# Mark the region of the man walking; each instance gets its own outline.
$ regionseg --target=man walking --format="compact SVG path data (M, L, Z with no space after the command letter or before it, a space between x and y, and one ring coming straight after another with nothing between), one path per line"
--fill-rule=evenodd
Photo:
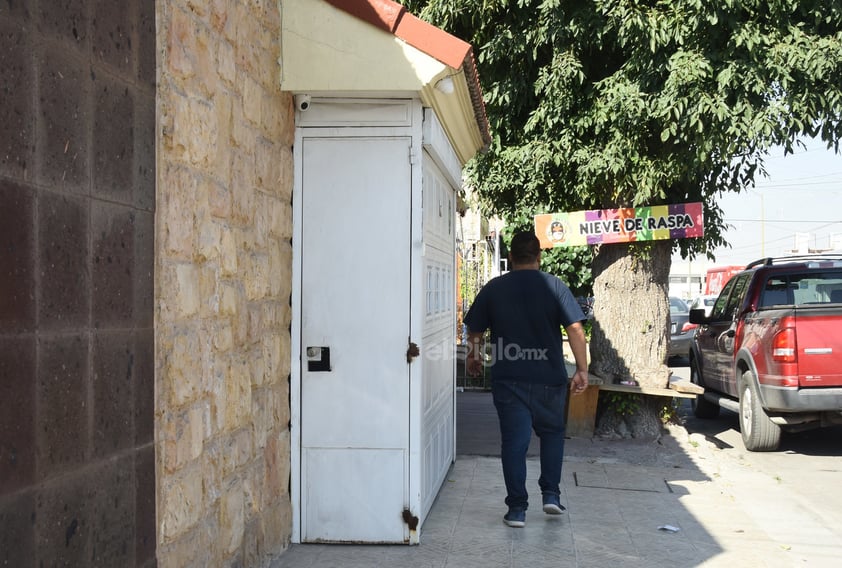
M540 242L531 231L515 234L509 248L510 272L488 282L479 292L464 320L468 330L469 353L467 361L467 372L475 377L481 373L483 362L479 346L486 329L491 329L491 362L492 394L499 420L502 441L501 458L507 494L505 502L509 509L503 520L510 527L523 527L528 506L526 483L526 456L533 429L540 440L540 486L544 513L555 515L565 511L560 502L560 486L565 430L564 412L568 387L568 378L564 362L561 327L565 328L577 367L569 386L574 395L583 392L588 385L586 340L581 322L585 316L569 289L560 279L540 270Z

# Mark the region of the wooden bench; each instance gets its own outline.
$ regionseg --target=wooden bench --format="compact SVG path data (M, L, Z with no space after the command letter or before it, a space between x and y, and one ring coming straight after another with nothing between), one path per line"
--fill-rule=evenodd
M679 398L694 398L705 391L701 388L685 380L671 380L668 388L654 388L617 384L607 384L599 377L589 373L589 385L583 393L576 395L569 395L566 413L566 432L569 437L592 437L594 432L597 407L600 391L622 392ZM571 377L575 370L575 366L568 365L568 373Z

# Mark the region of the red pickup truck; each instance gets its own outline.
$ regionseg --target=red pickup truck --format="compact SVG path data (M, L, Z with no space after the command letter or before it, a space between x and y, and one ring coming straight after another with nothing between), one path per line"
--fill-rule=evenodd
M782 431L796 431L842 423L842 255L811 255L806 257L766 258L752 263L725 283L708 317L702 309L690 311L689 321L698 324L690 350L691 381L704 388L706 392L695 399L693 409L697 418L717 417L722 406L739 413L742 438L747 449L753 451L772 451L778 449Z

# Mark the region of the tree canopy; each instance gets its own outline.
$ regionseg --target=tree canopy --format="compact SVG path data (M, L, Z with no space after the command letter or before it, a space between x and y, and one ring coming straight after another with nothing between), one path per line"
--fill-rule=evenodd
M487 211L512 218L536 213L702 201L705 205L706 237L676 241L686 255L702 252L722 243L723 220L716 198L724 192L745 190L763 170L763 158L771 146L780 145L790 153L801 136L818 137L837 150L842 128L842 2L822 0L602 0L577 2L557 0L402 0L410 11L473 44L493 138L490 150L472 160L468 173Z
M589 371L609 382L633 380L637 385L663 388L668 384L669 304L667 299L671 254L676 247L691 257L723 245L724 219L717 199L724 193L749 189L764 172L763 159L775 145L790 153L802 137L820 138L837 152L842 128L842 1L831 0L402 0L413 13L473 44L493 140L489 151L474 158L466 171L484 210L522 227L537 213L703 202L705 217L705 238L594 246L591 267L595 300Z

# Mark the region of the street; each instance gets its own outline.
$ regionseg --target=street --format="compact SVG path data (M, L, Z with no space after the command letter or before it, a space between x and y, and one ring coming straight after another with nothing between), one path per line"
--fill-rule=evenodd
M842 431L842 427L838 426L797 433L784 433L779 452L750 452L745 449L741 439L737 414L722 409L719 417L712 419L701 419L694 417L688 400L683 403L682 412L689 445L699 450L700 463L706 463L709 474L720 479L736 501L758 504L747 509L758 512L755 521L772 534L779 533L782 544L788 542L793 528L798 527L797 535L804 537L804 525L818 528L812 532L812 539L829 544L842 542ZM689 380L689 368L687 359L670 360L670 367L675 375Z

